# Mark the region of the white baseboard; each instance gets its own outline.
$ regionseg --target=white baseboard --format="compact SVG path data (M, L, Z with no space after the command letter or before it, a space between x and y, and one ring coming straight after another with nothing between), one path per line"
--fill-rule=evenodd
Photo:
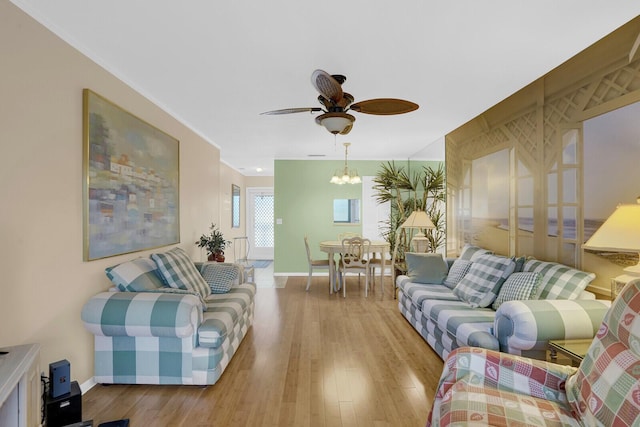
M84 382L85 383L80 384L81 394L83 394L83 395L97 384L94 379L94 377L91 377L91 378Z

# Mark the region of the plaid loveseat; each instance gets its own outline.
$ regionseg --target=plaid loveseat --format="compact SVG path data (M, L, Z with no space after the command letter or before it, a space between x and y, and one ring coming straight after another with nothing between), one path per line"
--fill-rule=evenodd
M545 358L548 339L592 338L610 305L610 301L596 300L593 294L583 290L594 276L556 263L495 256L480 248L467 245L457 260L449 259L440 275L433 275L427 270L441 267L442 257L434 254L426 254L416 262L429 265L422 274L413 272L425 266L410 268L408 274L397 277L399 311L443 360L456 348L466 346L478 347L541 359ZM483 287L476 283L490 283Z
M206 275L206 270L216 270L217 279L209 284L218 291L204 296L194 288L188 289L174 288L162 285L155 287L157 272L147 258L140 258L134 261L139 265L121 265L106 273L117 286L109 292L103 292L91 297L84 306L81 315L85 328L94 335L94 380L99 383L146 384L177 384L208 385L213 384L219 379L253 322L256 288L256 284L245 282L241 267L228 264L193 264L189 274ZM235 269L236 273L224 289L215 288L221 284L220 271Z

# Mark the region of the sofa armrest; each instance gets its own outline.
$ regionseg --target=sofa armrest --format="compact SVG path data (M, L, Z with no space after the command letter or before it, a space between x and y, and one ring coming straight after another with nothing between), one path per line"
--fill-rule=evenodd
M182 338L194 335L202 319L201 302L197 296L190 294L158 293L147 292L104 292L91 297L83 307L81 315L85 328L94 335L109 336L162 337L175 337Z
M528 300L526 301L509 301L501 304L496 313L494 324L494 333L500 344L500 350L507 353L524 355L541 359L545 359L548 340L567 339L586 339L594 337L610 305L610 301L600 300Z
M437 393L437 397L442 397L450 386L461 380L471 382L475 386L488 386L504 392L517 393L552 401L566 401L564 383L568 377L576 372L576 368L518 356L487 349L472 347L461 347L451 352L446 361L441 376Z
M513 393L522 396L527 396L551 402L566 403L565 383L568 377L576 372L576 368L521 357L490 350L472 347L461 347L451 352L445 362L436 393L433 406L426 426L438 426L452 422L451 413L455 411L458 417L457 421L462 421L459 417L467 411L477 411L481 408L486 408L488 395L498 400L504 394ZM485 390L491 393L484 394ZM465 400L456 402L456 399ZM463 391L469 391L466 395Z

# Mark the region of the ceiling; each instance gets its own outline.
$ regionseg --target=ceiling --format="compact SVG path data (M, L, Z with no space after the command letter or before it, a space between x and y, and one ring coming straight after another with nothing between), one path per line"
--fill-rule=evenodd
M273 159L343 159L343 142L350 142L349 159L376 160L406 159L421 151L421 158L441 157L443 136L547 72L639 14L640 2L624 0L538 0L534 1L484 0L429 1L425 0L366 0L309 2L305 0L222 0L216 1L134 0L12 0L15 4L59 36L219 148L224 162L245 175L273 175ZM317 107L317 94L310 81L311 72L317 68L348 77L342 88L359 100L390 96L419 103L419 110L398 116L377 116L353 113L357 118L351 134L334 136L316 124L310 112L273 117L259 114L266 111L291 107Z

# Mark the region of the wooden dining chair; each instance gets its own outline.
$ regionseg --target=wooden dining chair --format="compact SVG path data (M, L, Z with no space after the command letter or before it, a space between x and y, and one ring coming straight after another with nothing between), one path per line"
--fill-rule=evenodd
M339 269L342 282L343 292L343 297L346 297L346 274L350 273L365 274L365 297L368 296L368 292L370 273L369 261L371 257L370 247L371 243L369 239L358 237L347 238L342 240L342 250Z
M304 236L304 240L308 262L309 267L309 271L306 289L307 292L310 289L313 271L314 268L325 268L331 271L330 263L333 262L334 264L334 271L337 272L337 265L333 259L312 259L311 254L307 236ZM333 291L330 284L330 293L333 293ZM330 282L331 284L331 277Z
M376 281L375 276L375 272L376 268L380 269L381 293L384 294L384 273L382 259L382 255L381 253L379 258L374 251L369 261L369 267L371 271L372 289L375 289L375 283ZM389 254L385 254L386 259L389 259L391 257L387 255ZM391 264L387 261L386 265L388 268Z

